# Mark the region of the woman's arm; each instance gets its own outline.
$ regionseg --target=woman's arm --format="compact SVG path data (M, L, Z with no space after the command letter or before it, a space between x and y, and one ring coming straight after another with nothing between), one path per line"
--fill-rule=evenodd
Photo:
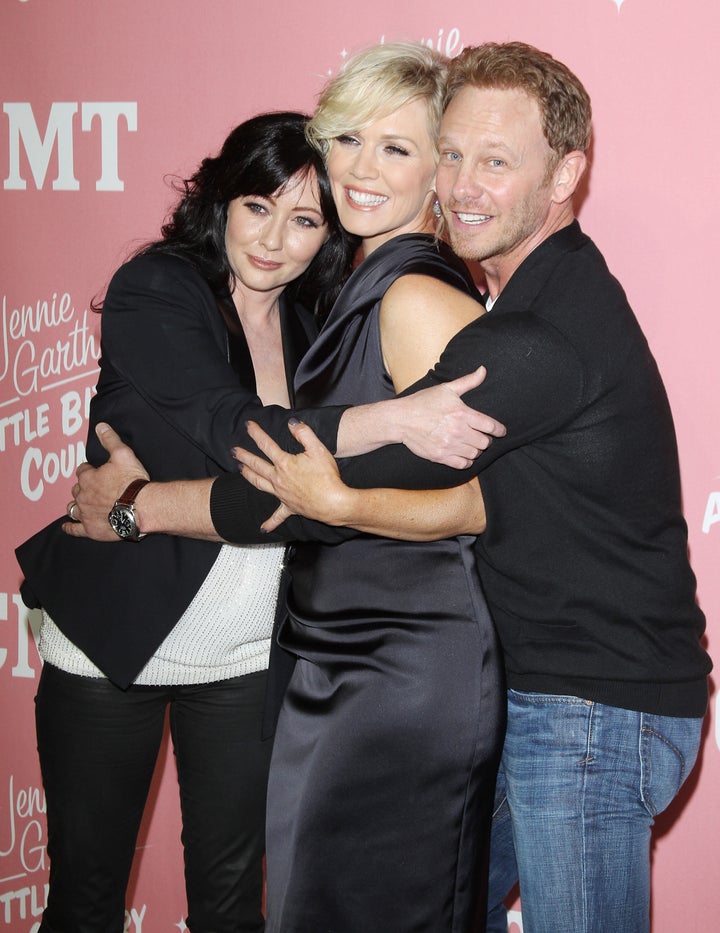
M151 254L138 256L117 271L109 287L102 314L103 362L111 376L104 396L101 391L93 403L93 421L110 421L142 459L156 480L181 475L198 477L234 468L229 452L236 435L236 423L258 417L263 405L255 394L251 372L241 379L228 361L227 331L209 287L188 262L172 256ZM267 410L280 424L286 419L285 410L277 405ZM173 459L186 457L182 471ZM189 473L188 455L193 460L193 470Z
M485 511L478 481L474 480L452 489L426 491L380 488L360 490L349 487L342 482L336 460L308 426L298 421L289 428L304 451L297 455L287 454L257 425L251 422L247 430L265 457L260 457L238 447L234 455L242 465L243 477L257 489L276 496L282 504L261 526L265 532L273 531L292 515L296 514L333 526L348 526L367 533L405 540L434 540L461 534L478 534L485 530Z
M335 460L307 426L296 424L289 429L305 452L295 456L287 454L254 424L248 432L270 463L245 451L235 451L243 465L245 477L257 488L278 497L283 504L263 526L266 531L274 530L293 513L331 525L349 526L367 532L410 540L425 540L484 531L485 515L479 484L476 480L449 490L414 491L378 488L360 490L348 487L341 481ZM448 341L483 311L468 295L430 277L413 275L401 278L385 293L380 312L380 330L384 361L398 392L405 388L434 365Z
M308 426L298 421L289 428L306 453L299 455L286 454L260 427L251 422L248 427L249 434L269 460L237 447L235 456L243 465L243 476L260 492L250 499L255 509L240 535L236 535L236 520L226 538L242 543L263 540L272 532L272 540L311 539L335 543L353 534L342 530L334 535L322 526L344 526L369 533L408 540L432 540L460 534L479 534L485 527L484 505L477 480L444 490L353 489L341 481L335 459ZM149 477L142 464L109 426L101 424L97 429L98 437L111 459L98 469L84 463L78 469L78 481L71 491L78 506L74 513L81 521L67 522L63 528L69 535L109 542L119 542L106 517L112 504L134 479ZM142 533L165 533L222 542L209 508L214 480L149 482L139 493L135 501L137 523ZM288 518L297 514L316 521L308 522ZM245 481L238 476L232 485L245 487ZM282 503L273 513L278 498ZM232 509L235 520L239 509Z

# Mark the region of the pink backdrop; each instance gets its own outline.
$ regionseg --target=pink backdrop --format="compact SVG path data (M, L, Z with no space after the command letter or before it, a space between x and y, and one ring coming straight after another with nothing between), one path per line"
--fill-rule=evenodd
M237 122L260 110L311 109L324 77L336 71L347 52L384 38L422 40L451 54L484 40L523 39L550 51L578 72L592 95L595 114L593 165L579 216L628 292L663 371L676 418L692 558L699 582L699 599L709 619L708 645L718 642L720 527L720 402L716 360L720 334L710 285L718 204L715 157L719 147L716 65L709 51L717 46L720 12L710 3L688 5L684 0L505 0L502 4L367 0L360 6L320 0L293 5L284 0L152 0L4 0L0 14L0 157L2 326L0 330L0 482L2 509L0 576L0 930L34 931L45 899L44 802L35 751L32 702L41 665L18 593L19 575L12 552L15 545L65 509L75 465L82 458L87 402L95 380L98 320L87 307L121 260L139 243L155 236L173 198L164 176L189 174ZM720 759L714 694L701 760L680 800L659 820L654 847L653 929L659 933L720 929L720 887L717 882ZM178 810L171 754L159 763L153 806L140 841L125 930L148 933L185 929ZM510 922L513 933L523 929L517 903Z

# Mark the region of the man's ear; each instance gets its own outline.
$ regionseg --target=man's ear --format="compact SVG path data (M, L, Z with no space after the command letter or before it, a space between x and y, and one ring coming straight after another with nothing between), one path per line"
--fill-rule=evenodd
M572 151L563 157L554 172L552 184L553 188L552 201L561 204L571 198L575 191L586 168L587 160L585 153L581 151Z

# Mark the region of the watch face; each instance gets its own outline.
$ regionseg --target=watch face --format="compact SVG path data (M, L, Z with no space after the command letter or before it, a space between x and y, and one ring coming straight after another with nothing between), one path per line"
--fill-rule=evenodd
M123 539L132 539L137 537L138 530L133 509L130 507L116 505L111 511L108 516L109 523L117 535Z

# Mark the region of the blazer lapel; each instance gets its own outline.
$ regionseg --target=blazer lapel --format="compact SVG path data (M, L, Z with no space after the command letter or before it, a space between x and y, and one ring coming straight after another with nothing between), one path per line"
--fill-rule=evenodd
M317 334L313 318L300 307L296 307L293 302L281 295L280 304L280 320L284 362L287 385L291 405L295 404L294 376L300 362L308 351Z

